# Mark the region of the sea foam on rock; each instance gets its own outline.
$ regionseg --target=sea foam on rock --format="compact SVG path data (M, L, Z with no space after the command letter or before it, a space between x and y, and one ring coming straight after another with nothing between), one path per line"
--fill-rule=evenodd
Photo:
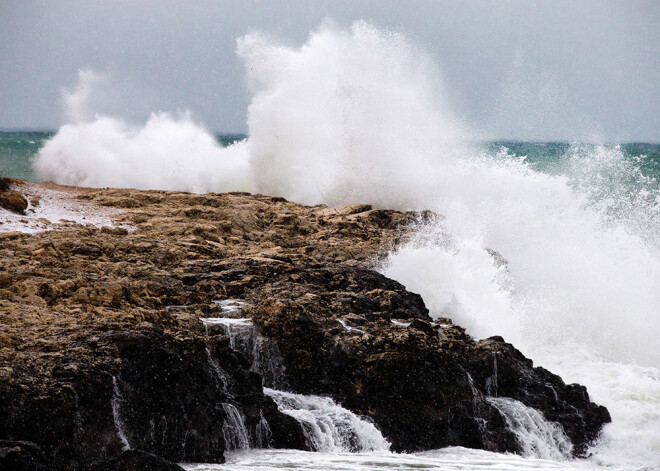
M352 413L370 417L395 450L420 450L453 444L508 452L522 450L501 413L486 400L487 395L510 396L561 425L578 455L609 418L606 410L590 402L583 386L565 385L559 377L537 367L499 337L477 342L447 319L431 320L422 298L372 269L382 251L407 241L428 214L374 209L369 206L331 209L322 205L309 207L266 196L241 193L198 195L177 192L99 189L71 196L88 204L116 209L114 223L132 226L131 230L74 225L35 234L0 233L0 425L1 439L31 441L41 447L55 469L83 469L95 460L110 460L129 449L154 453L174 462L221 462L227 449L244 442L251 447L307 448L304 433L298 420L282 412L263 389L263 378L252 369L250 356L232 348L224 330L205 328L200 318L236 317L251 318L260 335L271 338L281 354L290 393L328 395ZM218 300L241 299L247 302L229 314ZM241 440L229 440L239 418Z
M511 345L496 337L477 342L460 327L442 320L443 325L432 320L420 296L409 292L400 284L370 270L350 267L293 268L252 293L253 305L244 312L251 315L262 333L276 341L287 369L287 379L293 390L307 394L329 394L349 409L372 418L397 451L413 451L452 446L462 446L498 451L520 451L521 447L506 426L500 413L484 399L491 395L514 398L542 413L547 420L559 423L573 443L576 456L583 454L587 446L597 435L602 425L610 420L607 410L590 402L585 387L577 385L565 385L561 378L534 364ZM411 323L409 327L393 324L391 319L404 319Z

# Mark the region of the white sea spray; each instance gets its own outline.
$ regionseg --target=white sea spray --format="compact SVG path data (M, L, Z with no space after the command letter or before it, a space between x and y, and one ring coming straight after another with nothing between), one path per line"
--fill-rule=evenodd
M312 33L300 49L282 46L254 33L238 41L238 52L245 62L253 95L248 118L249 140L224 150L189 117L154 114L143 126L131 127L117 118L104 117L65 125L42 150L34 163L41 177L68 184L205 191L247 190L276 195L309 204L371 203L379 207L433 210L445 216L422 228L414 240L390 254L381 271L422 295L433 316L450 316L476 337L502 335L538 363L560 374L566 381L586 384L593 400L608 407L614 418L593 450L592 463L642 468L659 462L660 352L656 345L660 330L660 192L657 181L649 180L628 164L618 146L573 144L551 174L537 171L505 149L490 154L465 143L470 133L458 125L442 89L439 70L404 35L358 22L347 30L327 25ZM507 263L503 264L486 249L496 249Z

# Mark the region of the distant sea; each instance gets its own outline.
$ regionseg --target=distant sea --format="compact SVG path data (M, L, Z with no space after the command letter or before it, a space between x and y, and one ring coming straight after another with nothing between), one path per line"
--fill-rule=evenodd
M57 131L43 130L14 130L10 131L0 131L0 176L5 176L32 181L38 181L32 166L32 161L46 141L55 135ZM218 143L224 147L244 139L248 136L241 134L229 134L219 133L214 136Z
M0 175L32 181L38 181L32 166L32 161L46 141L56 135L55 131L30 130L26 131L0 131ZM574 145L567 142L530 142L508 141L491 141L480 144L488 153L495 155L503 149L508 150L504 155L508 158L525 158L525 162L535 171L556 175L563 172L566 159ZM635 166L645 177L660 180L660 144L652 143L626 143L618 146L621 150L630 166ZM213 136L223 148L248 137L243 134L232 134L218 133Z
M475 470L561 469L590 470L659 470L660 456L660 259L660 144L646 143L601 144L572 142L478 142L448 150L426 134L399 141L389 128L373 130L371 121L355 120L355 129L332 129L332 119L309 129L278 127L280 114L273 120L261 120L249 139L244 135L210 135L188 123L157 114L137 135L122 133L117 120L102 120L62 128L59 135L46 131L0 131L0 175L37 180L32 164L42 147L53 138L39 157L40 169L58 183L202 192L242 190L281 196L306 204L370 203L375 206L402 209L430 209L445 216L419 228L418 237L388 254L379 271L422 296L432 317L450 317L478 339L500 334L538 364L560 375L567 383L578 382L587 386L592 401L607 406L613 419L590 449L587 460L556 459L540 451L556 445L542 427L522 416L509 425L524 449L531 450L523 457L456 448L413 454L375 453L313 453L290 450L231 451L227 465L185 464L190 471L310 469L369 471L384 469ZM488 249L495 248L508 263L495 263ZM332 412L319 411L322 420Z

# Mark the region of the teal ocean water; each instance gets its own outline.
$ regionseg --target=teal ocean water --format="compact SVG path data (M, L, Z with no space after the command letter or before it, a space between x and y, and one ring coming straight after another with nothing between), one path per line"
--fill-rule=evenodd
M560 175L573 165L576 158L587 160L593 157L596 148L619 152L621 157L616 162L616 168L606 168L615 173L608 177L612 179L622 178L627 179L632 190L644 184L657 185L660 180L660 144L650 143L630 143L605 145L579 144L564 142L532 142L492 141L476 145L492 156L500 155L507 159L522 160L533 170L552 175ZM55 135L56 131L33 131L0 131L0 175L32 181L39 181L33 166L33 161L44 144ZM220 146L227 147L246 138L246 135L217 133L214 137Z
M5 131L0 133L0 175L29 180L34 182L35 178L32 166L32 160L44 143L56 133L48 131Z
M301 49L276 44L251 33L237 41L237 51L245 66L252 96L247 115L248 136L212 135L187 114L152 113L142 125L131 125L119 116L102 116L88 109L91 120L78 115L87 90L84 72L66 111L72 120L55 132L22 131L0 132L0 175L80 186L208 192L246 191L284 197L298 203L335 205L367 203L379 208L433 211L444 216L419 227L413 239L389 253L377 270L422 296L432 318L450 317L476 339L500 334L538 364L560 375L565 382L585 384L593 401L607 407L613 417L584 460L566 459L546 420L531 420L528 412L519 409L509 426L525 451L522 457L462 449L446 449L417 454L395 454L383 449L368 453L349 453L347 449L313 453L288 450L231 449L227 465L185 464L188 470L317 469L361 471L388 469L481 469L510 471L521 469L659 470L660 454L660 143L627 143L474 141L474 136L451 109L443 91L437 89L439 70L420 59L419 49L402 36L357 21L348 31L325 28L311 34ZM61 219L62 208L43 199L34 218ZM320 422L347 415L323 399ZM320 399L299 397L299 412ZM19 217L0 208L0 215L10 223ZM495 262L490 249L497 250L508 263ZM326 438L332 442L334 432L326 426ZM576 135L594 135L587 130L575 130ZM233 432L242 432L237 418Z
M0 176L5 176L33 181L39 180L35 173L33 166L33 161L39 151L49 139L50 139L57 133L54 131L48 131L30 130L28 131L0 131ZM215 137L219 145L226 147L238 141L245 139L246 135L234 134L216 134Z
M437 450L423 454L403 455L381 451L368 453L250 450L231 454L226 465L185 464L189 470L308 469L338 469L358 471L381 469L513 469L653 470L660 461L660 351L657 347L660 323L660 143L597 144L574 142L435 142L433 133L412 134L402 141L390 128L365 131L362 120L347 128L341 120L324 121L308 129L284 125L280 114L253 108L271 119L256 120L248 136L211 135L190 121L156 114L141 128L129 128L118 120L101 117L92 122L65 125L56 132L0 132L0 175L81 186L179 190L196 192L249 191L280 196L306 204L370 203L378 207L405 209L430 209L446 216L419 228L416 239L390 253L378 270L422 296L432 317L449 316L477 339L500 334L538 364L560 375L567 383L578 382L587 386L591 399L608 407L613 419L593 446L587 460L565 460L547 437L545 423L530 423L515 431L521 443L531 450L522 457L462 449ZM496 248L508 262L505 267L495 264L487 249ZM327 123L343 123L337 130Z

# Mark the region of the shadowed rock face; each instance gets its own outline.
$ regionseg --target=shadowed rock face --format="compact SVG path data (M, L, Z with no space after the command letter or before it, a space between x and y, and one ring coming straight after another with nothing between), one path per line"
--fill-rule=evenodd
M88 467L88 471L183 471L183 468L172 462L152 454L140 451L124 451L121 455L107 460L94 462Z
M215 337L207 341L199 336L186 338L171 336L156 328L143 328L125 330L93 331L90 336L78 336L82 349L88 348L92 356L87 357L64 353L54 356L47 372L24 364L14 364L12 374L0 385L2 430L12 437L29 437L40 442L57 461L63 460L73 467L100 457L112 456L127 448L148 450L174 461L207 462L222 462L225 448L222 429L226 416L221 404L233 403L244 413L247 430L254 430L263 415L269 423L275 437L273 447L304 448L303 437L295 420L279 413L274 403L263 394L260 377L246 369L245 359L229 349L226 337ZM208 356L232 380L225 388Z
M248 303L236 316L251 317L261 333L275 341L284 361L289 387L293 392L331 395L351 411L371 417L397 450L414 450L456 445L515 452L520 448L500 413L483 398L490 394L511 397L542 411L549 420L560 421L579 454L609 418L606 409L590 403L584 387L564 384L559 377L533 365L510 345L496 337L477 343L449 320L432 322L420 296L406 291L402 285L369 269L387 250L410 238L417 222L439 217L432 214L379 210L363 205L328 208L324 206L306 207L277 198L245 194L195 195L171 192L56 187L76 200L119 210L116 221L122 228L71 227L32 235L0 232L0 439L28 440L38 444L57 469L82 469L94 460L112 459L126 448L154 453L172 461L221 462L228 446L222 428L229 423L228 404L240 411L249 440L256 444L257 427L263 416L271 429L270 447L305 448L303 432L294 418L279 412L274 402L262 392L262 378L250 369L250 360L231 347L223 329L203 327L200 318L227 316L215 301L240 297Z
M47 471L51 468L48 459L41 449L35 444L31 442L0 440L0 469L4 470L21 471Z
M542 368L533 368L532 361L497 336L477 343L448 319L433 322L420 296L406 291L402 285L372 271L358 268L324 268L314 269L292 269L250 294L254 305L245 312L252 316L262 332L276 341L284 360L290 385L297 392L332 395L344 406L360 414L371 416L396 450L414 451L456 445L499 451L520 451L515 437L507 430L501 414L484 400L486 396L510 397L541 411L548 420L559 422L574 445L575 454L581 454L609 417L606 409L590 402L585 388L578 385L565 385L561 378Z

